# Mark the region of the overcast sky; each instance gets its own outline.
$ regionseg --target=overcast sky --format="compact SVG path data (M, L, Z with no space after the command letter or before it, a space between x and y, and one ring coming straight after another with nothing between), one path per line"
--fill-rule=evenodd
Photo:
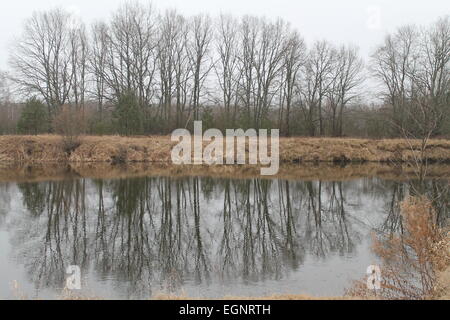
M153 0L152 2L157 9L175 8L181 13L188 15L199 13L208 13L215 15L222 13L231 13L239 16L249 14L274 18L280 17L288 21L299 30L308 43L316 39L327 39L336 43L351 43L359 46L362 55L366 58L376 44L380 42L386 33L401 25L409 23L428 24L441 16L450 14L450 0L355 0L249 0ZM37 10L45 10L57 7L65 8L81 16L86 23L102 19L108 19L123 0L0 0L0 70L7 69L8 52L13 39L21 33L24 20Z

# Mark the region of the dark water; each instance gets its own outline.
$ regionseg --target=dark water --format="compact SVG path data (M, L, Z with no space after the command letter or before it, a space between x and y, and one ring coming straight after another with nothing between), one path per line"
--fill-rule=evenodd
M390 181L373 178L337 182L268 180L258 179L235 180L211 178L189 178L147 177L139 178L108 180L75 179L35 183L0 183L0 299L20 296L30 298L55 298L60 296L65 283L65 268L70 265L79 265L82 272L82 294L107 298L148 298L157 293L181 294L193 297L252 296L264 296L279 293L306 294L326 296L343 294L351 281L364 277L367 266L378 261L371 251L371 232L394 232L400 228L399 201L415 190L414 183ZM429 193L439 193L448 186L448 182L427 180L426 187ZM438 203L438 220L449 216L449 203ZM13 280L19 285L18 289L11 289Z

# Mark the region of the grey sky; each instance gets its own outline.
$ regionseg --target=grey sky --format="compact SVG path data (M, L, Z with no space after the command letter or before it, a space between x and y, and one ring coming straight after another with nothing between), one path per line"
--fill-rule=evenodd
M427 24L446 14L450 14L450 0L390 0L316 0L310 1L296 0L154 0L152 2L157 9L175 8L181 13L188 15L199 13L209 13L213 15L224 13L231 13L239 16L249 14L274 18L280 17L288 21L299 30L308 43L316 39L327 39L337 43L351 43L359 46L362 55L366 58L376 44L380 42L385 34L399 26L408 23ZM0 0L0 70L7 70L8 50L15 36L20 35L22 29L23 21L36 10L45 10L59 6L73 11L80 15L86 23L102 19L107 19L123 0ZM143 0L139 2L150 2Z

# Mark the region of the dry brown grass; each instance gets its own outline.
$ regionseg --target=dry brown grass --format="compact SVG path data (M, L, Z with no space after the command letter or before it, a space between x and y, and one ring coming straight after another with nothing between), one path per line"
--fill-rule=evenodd
M421 141L417 140L391 139L376 140L366 139L344 138L281 138L280 143L280 156L283 161L291 162L294 161L311 161L340 162L345 161L356 162L360 161L379 162L391 162L389 161L401 162L414 161L413 153L419 153ZM450 160L450 140L430 140L426 152L428 160L435 161L446 161Z
M40 135L38 136L0 136L0 161L17 162L58 162L62 161L75 162L111 162L126 152L126 162L160 162L169 163L171 150L176 143L171 141L169 136L122 137L118 136L83 136L81 144L69 153L65 151L61 143L61 137L54 135ZM280 138L280 161L285 162L368 162L401 162L412 161L414 152L419 153L420 141L406 141L401 139L379 140L343 138ZM427 149L426 155L429 161L450 161L450 140L430 140Z
M168 162L170 159L170 152L172 144L169 137L135 137L131 138L116 136L83 136L81 140L81 144L70 153L65 152L64 147L61 143L61 136L53 135L42 135L38 136L0 136L0 161L7 162L23 162L32 163L55 162L113 162L114 158L123 154L125 149L127 154L127 162Z
M443 271L438 272L437 279L438 287L433 297L434 299L445 300L450 300L450 267L447 267L447 269Z
M384 235L380 238L374 238L374 251L382 261L381 270L382 274L381 289L378 293L380 298L389 299L441 299L449 296L450 240L450 233L438 227L435 223L435 212L431 202L423 197L411 197L404 200L401 205L401 211L403 223L403 234L389 235ZM366 281L359 281L348 291L349 295L363 297L374 293L367 289Z

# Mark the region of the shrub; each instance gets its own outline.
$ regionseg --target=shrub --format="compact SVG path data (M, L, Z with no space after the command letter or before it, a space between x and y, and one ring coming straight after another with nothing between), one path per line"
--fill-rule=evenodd
M85 133L87 127L85 114L82 109L78 109L71 107L67 106L63 106L61 109L53 119L53 128L56 133L61 135L68 136L79 136Z
M128 156L128 151L126 147L122 145L120 145L115 155L111 156L111 162L113 165L122 164L126 163Z
M74 151L81 145L81 138L80 136L86 132L87 125L86 118L83 110L79 109L75 109L67 106L63 106L57 115L53 118L53 125L54 131L62 136L61 146L65 153L70 154Z
M435 296L440 289L438 278L439 273L447 269L450 264L450 254L448 249L450 240L448 234L437 226L435 222L435 211L430 200L424 197L410 197L402 202L401 207L403 230L402 234L389 237L374 238L374 252L382 260L381 270L382 274L381 289L377 294L382 298L393 299L427 299ZM373 296L373 292L367 290L365 281L359 281L348 291L349 295L364 297Z

